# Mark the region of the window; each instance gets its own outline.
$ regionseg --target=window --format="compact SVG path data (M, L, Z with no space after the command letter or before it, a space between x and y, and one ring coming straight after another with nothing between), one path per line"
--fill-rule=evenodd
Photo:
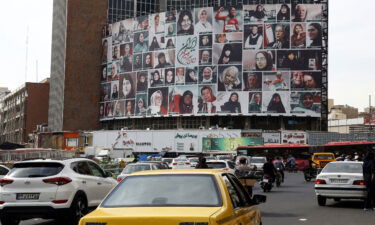
M0 167L0 175L6 175L9 171L9 170L3 167Z
M87 162L81 161L83 162L78 162L72 163L72 167L71 165L72 170L76 172L77 173L84 175L92 175L92 174L88 165Z
M234 185L238 191L239 195L241 198L242 202L242 206L246 206L251 205L251 200L248 193L245 190L243 186L234 175L230 174L228 174L229 177L232 181Z
M241 205L241 201L239 196L235 188L229 179L226 175L221 176L223 177L224 182L226 185L228 191L231 198L232 204L234 209L240 207Z
M99 177L105 177L104 174L104 173L100 167L94 163L92 162L88 162L88 164L91 170L93 175Z
M76 138L67 138L66 141L66 146L69 147L77 147L78 145L78 139Z
M18 163L13 166L13 167L9 174L10 177L21 178L46 177L51 176L58 174L64 167L62 164L58 163Z

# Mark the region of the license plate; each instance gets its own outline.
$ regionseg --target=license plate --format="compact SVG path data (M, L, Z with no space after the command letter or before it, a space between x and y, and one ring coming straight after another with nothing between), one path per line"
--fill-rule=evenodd
M18 200L38 200L39 198L40 193L17 193L16 198Z
M343 183L347 183L348 181L348 179L330 179L330 182L333 183L338 183L342 184Z
M268 182L268 179L263 179L263 182Z

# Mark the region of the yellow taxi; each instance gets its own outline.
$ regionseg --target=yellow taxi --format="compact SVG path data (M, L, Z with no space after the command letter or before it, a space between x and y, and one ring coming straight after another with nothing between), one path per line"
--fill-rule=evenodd
M255 195L251 198L239 181L233 174L222 171L206 169L192 169L190 170L165 170L145 171L133 173L120 182L102 202L98 208L80 220L80 225L140 225L230 225L235 224L252 225L261 224L261 215L256 205L266 201L266 196L260 195Z
M327 152L315 152L317 153L313 153L312 160L312 166L315 168L321 169L325 167L329 162L335 161L335 155L333 153Z

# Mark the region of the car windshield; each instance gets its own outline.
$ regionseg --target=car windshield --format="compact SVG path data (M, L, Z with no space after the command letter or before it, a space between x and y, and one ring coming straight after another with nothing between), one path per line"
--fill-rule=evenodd
M221 200L215 178L211 175L187 175L183 174L179 175L170 175L166 175L132 176L125 178L123 182L119 184L103 202L101 207L124 207L129 206L133 207L150 206L221 206Z
M127 165L124 169L122 173L123 174L128 174L139 171L151 170L151 168L149 164L130 164L132 165Z
M226 168L226 164L223 162L208 162L206 163L209 169L210 168L217 169L222 168Z
M44 177L52 176L57 174L61 172L61 171L64 167L65 166L59 163L54 163L48 162L50 163L19 163L15 164L11 170L8 175L9 177L20 178Z
M335 158L331 155L321 154L323 155L315 155L314 158L318 160L328 160L333 159Z
M362 173L362 164L360 163L329 163L323 168L322 173Z
M173 159L168 159L164 158L166 159L162 159L162 162L171 163Z
M266 159L264 158L251 158L250 161L252 163L265 163L266 161Z
M189 160L185 158L184 158L176 158L172 161L177 162L184 162Z

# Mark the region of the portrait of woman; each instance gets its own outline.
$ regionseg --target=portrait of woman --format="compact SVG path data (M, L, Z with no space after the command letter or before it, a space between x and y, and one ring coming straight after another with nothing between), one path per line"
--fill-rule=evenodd
M113 103L111 102L107 102L106 105L105 116L108 117L112 117L113 115Z
M120 46L117 45L113 46L112 55L112 59L115 60L116 60L120 58L120 54L119 47Z
M193 112L193 93L190 91L188 90L184 92L182 96L180 96L179 107L179 113L182 114L192 114Z
M218 64L231 64L236 63L241 61L242 51L241 44L225 44L222 49L220 57L218 61ZM235 51L233 50L236 49Z
M153 115L166 115L167 113L167 109L166 105L167 103L167 99L163 99L167 97L166 94L164 97L162 90L155 90L150 96L150 105L148 110L148 114Z
M174 78L175 74L174 69L166 69L165 72L165 85L174 85Z
M119 75L119 70L117 66L118 65L117 62L112 62L110 65L110 75L108 80L110 81L114 80L118 80L119 76L118 73Z
M265 51L260 51L255 54L255 69L258 71L270 71L275 70L274 63L273 63L274 61L273 56L269 53Z
M134 98L135 94L135 85L132 77L131 74L123 74L125 75L121 75L120 81L121 87L120 94L120 98L126 98L124 99Z
M209 11L207 11L211 8L203 8L198 11L197 18L200 20L196 23L195 28L195 29L197 33L212 32L212 26L210 22L209 20L208 22Z
M146 37L144 36L148 33L146 32L142 32L140 33L136 33L135 36L135 41L134 46L135 44L134 51L135 52L147 52L148 50L148 37Z
M176 68L176 72L175 83L178 84L184 84L185 80L185 68L183 67L178 67L180 68Z
M301 68L301 63L297 56L297 52L295 51L287 51L286 54L286 58L282 58L282 62L280 66L280 69L283 69L296 70Z
M212 46L212 35L200 35L199 38L200 38L199 41L199 47L202 48L211 48Z
M270 42L267 46L267 48L280 49L289 48L290 44L289 43L289 25L281 24L276 24L274 28L274 41ZM267 41L269 40L265 40L265 42ZM267 32L267 31L268 30L264 31Z
M241 90L242 86L240 75L240 69L236 66L229 66L224 69L222 73L220 73L219 78L218 87L218 91L224 91Z
M212 86L203 86L201 89L201 95L198 100L198 113L216 113L217 111L216 107L214 104L214 103L216 100L216 98L211 87Z
M173 38L169 38L167 41L166 48L169 49L175 48L175 44L174 43Z
M125 116L133 116L134 114L134 100L127 100L125 104Z
M143 56L143 69L148 69L153 67L153 64L152 53L144 53Z
M237 31L240 29L240 25L238 20L236 18L236 10L234 7L230 7L226 16L222 16L221 13L224 12L225 9L222 7L220 7L215 16L215 19L223 21L223 32L230 32Z
M167 26L167 30L166 34L168 34L165 36L175 36L176 34L176 24L172 23L174 24L170 24Z
M137 103L136 108L136 114L137 116L141 116L146 115L147 111L147 103L146 103L144 98L143 97L139 97L136 103Z
M155 87L163 85L164 82L161 79L161 75L159 70L155 70L155 71L151 73L151 87Z
M265 12L266 12L263 5L257 5L255 11L251 17L250 20L253 21L267 21L268 18L267 17Z
M101 101L109 101L110 99L111 88L111 84L109 83L105 83L107 84L103 84L102 86Z
M107 80L107 65L102 65L102 73L101 80L102 82Z
M120 101L116 101L114 105L114 116L117 117L122 116L121 104Z
M160 46L156 36L155 35L152 39L152 41L150 45L149 50L152 51L160 49Z
M106 63L108 60L108 55L107 57L108 51L108 40L106 39L104 39L102 45L102 63Z
M132 71L132 63L133 65L132 56L132 52L131 45L128 43L124 45L122 45L122 48L124 48L124 54L121 59L120 62L121 71L125 72L129 72Z
M282 102L280 95L278 93L274 93L267 107L267 112L278 113L286 113L286 111Z
M294 108L291 110L295 113L299 112L300 113L310 114L309 115L320 113L320 107L317 103L317 105L314 105L314 96L312 93L308 92L301 92L300 95L299 104Z
M241 113L241 105L239 101L239 97L238 93L234 92L232 93L231 94L229 100L221 106L221 110L222 112L237 113Z
M170 63L166 61L166 57L164 52L159 52L157 58L158 56L158 64L154 67L157 68L161 68L170 67L171 65Z
M133 70L138 70L142 69L142 55L140 54L136 54L138 55L134 55L133 66Z
M257 92L255 93L249 93L249 100L250 98L249 107L249 113L257 113L261 112L262 102L262 94L261 92Z
M197 83L198 79L198 77L195 69L189 68L186 69L185 80L185 84L190 84Z
M117 99L119 95L118 88L118 86L115 82L112 86L112 90L111 99Z
M200 82L203 83L216 83L216 79L214 79L213 70L211 67L208 66L201 68L200 78Z
M311 43L310 43L308 47L321 47L322 45L322 29L320 24L318 23L312 23L310 24L309 24L307 29L308 33L308 36Z
M298 23L296 24L295 24L293 29L293 33L291 37L291 46L294 47L305 47L306 45L306 34L302 25L303 24Z
M277 20L280 21L288 21L289 23L290 19L290 9L288 5L286 4L282 4L279 11L277 15Z
M182 10L179 15L179 17L177 23L178 27L178 31L177 34L180 35L192 35L194 34L194 30L193 19L191 12L187 10Z
M257 72L253 73L244 73L244 80L245 86L244 91L252 91L257 90L257 91L261 90L262 84L261 86L262 80L262 73L258 73Z
M101 103L99 109L99 114L100 118L103 118L105 115L105 104L103 103Z
M226 38L226 34L216 34L216 43L227 43L228 41L227 36Z
M138 76L137 83L137 92L143 92L147 91L148 86L147 77L147 72L139 72L137 76Z
M262 25L250 25L250 33L249 35L244 43L244 47L250 49L261 49L263 45Z
M167 23L176 22L176 11L168 11L170 12L166 12L166 21Z
M164 20L165 22L164 14L160 14L158 13L154 15L153 25L154 25L151 31L151 32L156 33L160 33L164 32Z

